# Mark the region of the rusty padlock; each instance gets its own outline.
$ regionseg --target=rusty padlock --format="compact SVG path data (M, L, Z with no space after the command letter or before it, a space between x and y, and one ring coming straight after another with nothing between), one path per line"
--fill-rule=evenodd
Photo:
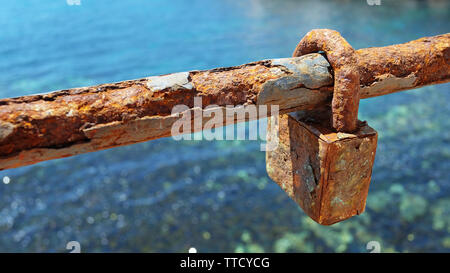
M320 224L330 225L360 214L364 211L370 182L377 144L377 132L365 123L357 120L359 101L359 75L355 51L338 32L331 30L313 30L302 39L293 53L294 58L309 53L324 51L334 73L334 91L331 105L322 109L309 110L280 115L277 136L268 128L268 141L279 136L279 144L275 150L266 152L266 168L269 176L295 201L300 205L307 215Z

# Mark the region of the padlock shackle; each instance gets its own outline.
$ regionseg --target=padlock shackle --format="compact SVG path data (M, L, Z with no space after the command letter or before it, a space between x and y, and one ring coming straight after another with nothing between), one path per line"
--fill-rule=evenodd
M309 32L303 37L294 50L293 57L298 57L303 55L322 51L325 52L327 58L334 72L334 90L332 102L332 126L339 132L354 132L357 128L358 110L360 97L359 93L360 87L360 77L358 67L358 60L355 51L347 41L337 31L326 29L316 29Z

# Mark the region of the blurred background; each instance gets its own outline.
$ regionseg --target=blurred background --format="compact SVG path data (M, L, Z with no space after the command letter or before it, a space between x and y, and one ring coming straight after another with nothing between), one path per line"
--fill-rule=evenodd
M0 252L66 252L67 241L79 241L83 252L186 252L192 246L199 252L368 252L366 246L369 241L380 241L382 252L450 252L450 105L450 84L442 84L361 101L360 116L379 132L379 142L366 211L363 215L329 227L317 225L266 175L265 156L258 141L177 141L167 138L0 172ZM290 56L299 39L312 28L331 28L339 31L355 49L402 43L422 37L450 32L450 1L382 0L379 6L368 5L367 1L183 0L78 0L64 0L32 0L16 1L0 0L0 97L10 97L137 78L174 72L237 65L257 60Z

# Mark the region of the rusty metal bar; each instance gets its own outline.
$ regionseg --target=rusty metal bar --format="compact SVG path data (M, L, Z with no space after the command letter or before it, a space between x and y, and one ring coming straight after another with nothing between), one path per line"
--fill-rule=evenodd
M184 72L96 86L57 91L51 93L4 99L0 99L0 170L28 165L42 161L70 156L170 136L172 124L179 118L170 114L174 105L185 104L193 111L194 97L199 96L203 98L203 107L214 104L223 109L228 105L279 105L281 113L320 107L330 102L333 89L333 78L329 63L321 54L310 54L301 57L267 60L246 64L240 66L200 71ZM378 48L370 48L357 50L361 89L360 98L373 97L432 84L450 82L450 33L442 35L424 38L403 44Z

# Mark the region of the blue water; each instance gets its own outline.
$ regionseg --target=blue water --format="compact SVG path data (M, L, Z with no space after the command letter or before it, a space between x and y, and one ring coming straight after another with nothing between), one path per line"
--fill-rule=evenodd
M449 114L450 84L444 84L361 101L360 116L379 131L380 137L366 212L362 215L330 227L319 226L310 220L266 174L264 155L256 141L178 141L163 139L0 172L0 177L9 176L10 184L0 183L0 252L66 252L66 242L80 241L82 252L110 251L115 252L186 252L192 245L200 252L367 252L366 244L373 240L381 242L381 251L432 252L450 250L450 127ZM335 28L356 48L394 44L428 36L450 32L450 1L382 1L382 6L368 6L365 1L319 1L233 0L147 1L82 0L79 6L68 5L66 0L38 0L16 1L0 0L0 97L10 97L137 78L180 71L236 65L256 60L289 56L302 35L314 28Z

